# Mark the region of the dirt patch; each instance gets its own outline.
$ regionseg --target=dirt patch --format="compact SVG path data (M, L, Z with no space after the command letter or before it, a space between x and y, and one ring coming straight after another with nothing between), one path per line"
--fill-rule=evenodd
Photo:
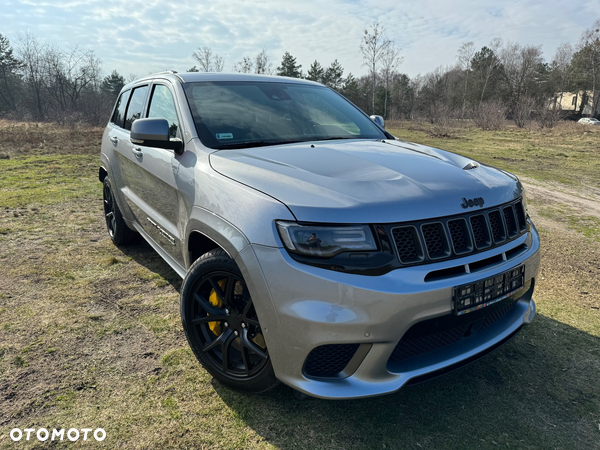
M591 215L600 218L600 189L593 186L580 186L576 189L557 183L543 182L521 176L521 180L526 189L528 198L542 202L547 202L564 205L581 215Z
M600 310L600 243L590 238L586 238L579 233L569 229L562 224L539 214L536 206L529 206L530 213L541 234L541 244L542 260L540 276L536 289L536 298L552 297L561 300L566 306L572 304L591 309Z

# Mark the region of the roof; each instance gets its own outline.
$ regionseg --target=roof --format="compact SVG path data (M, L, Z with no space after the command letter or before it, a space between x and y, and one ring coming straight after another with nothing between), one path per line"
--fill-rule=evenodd
M168 71L147 75L127 84L124 89L143 80L149 80L159 78L164 78L174 80L176 79L183 83L194 82L238 81L269 82L288 83L305 84L318 86L322 86L322 84L308 80L296 78L270 75L247 74L239 73L205 72L191 72L179 73Z

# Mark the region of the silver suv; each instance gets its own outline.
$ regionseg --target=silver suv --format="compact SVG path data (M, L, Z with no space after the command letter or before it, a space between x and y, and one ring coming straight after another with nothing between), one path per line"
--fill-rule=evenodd
M108 232L115 245L127 244L140 234L184 280L181 291L181 317L188 342L202 365L222 383L249 392L263 392L281 381L304 394L324 398L358 398L394 392L407 383L420 381L466 364L505 343L534 318L535 308L532 295L539 267L539 236L529 217L523 188L516 176L453 153L398 140L384 129L381 117L369 117L337 93L315 82L278 77L168 72L149 76L124 86L103 136L99 175L104 187L104 208Z

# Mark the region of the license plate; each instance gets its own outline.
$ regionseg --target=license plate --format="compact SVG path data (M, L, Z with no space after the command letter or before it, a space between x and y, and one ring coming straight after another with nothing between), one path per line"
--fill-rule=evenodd
M524 286L525 272L525 266L521 265L503 273L489 278L472 283L460 286L454 288L454 297L453 301L454 311L456 315L463 315L478 310L496 303L512 295Z

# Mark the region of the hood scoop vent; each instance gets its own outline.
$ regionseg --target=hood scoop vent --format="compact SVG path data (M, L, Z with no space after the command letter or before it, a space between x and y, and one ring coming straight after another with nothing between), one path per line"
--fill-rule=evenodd
M462 168L464 169L462 170L471 170L479 167L480 166L477 162L471 161L473 162L470 162Z

